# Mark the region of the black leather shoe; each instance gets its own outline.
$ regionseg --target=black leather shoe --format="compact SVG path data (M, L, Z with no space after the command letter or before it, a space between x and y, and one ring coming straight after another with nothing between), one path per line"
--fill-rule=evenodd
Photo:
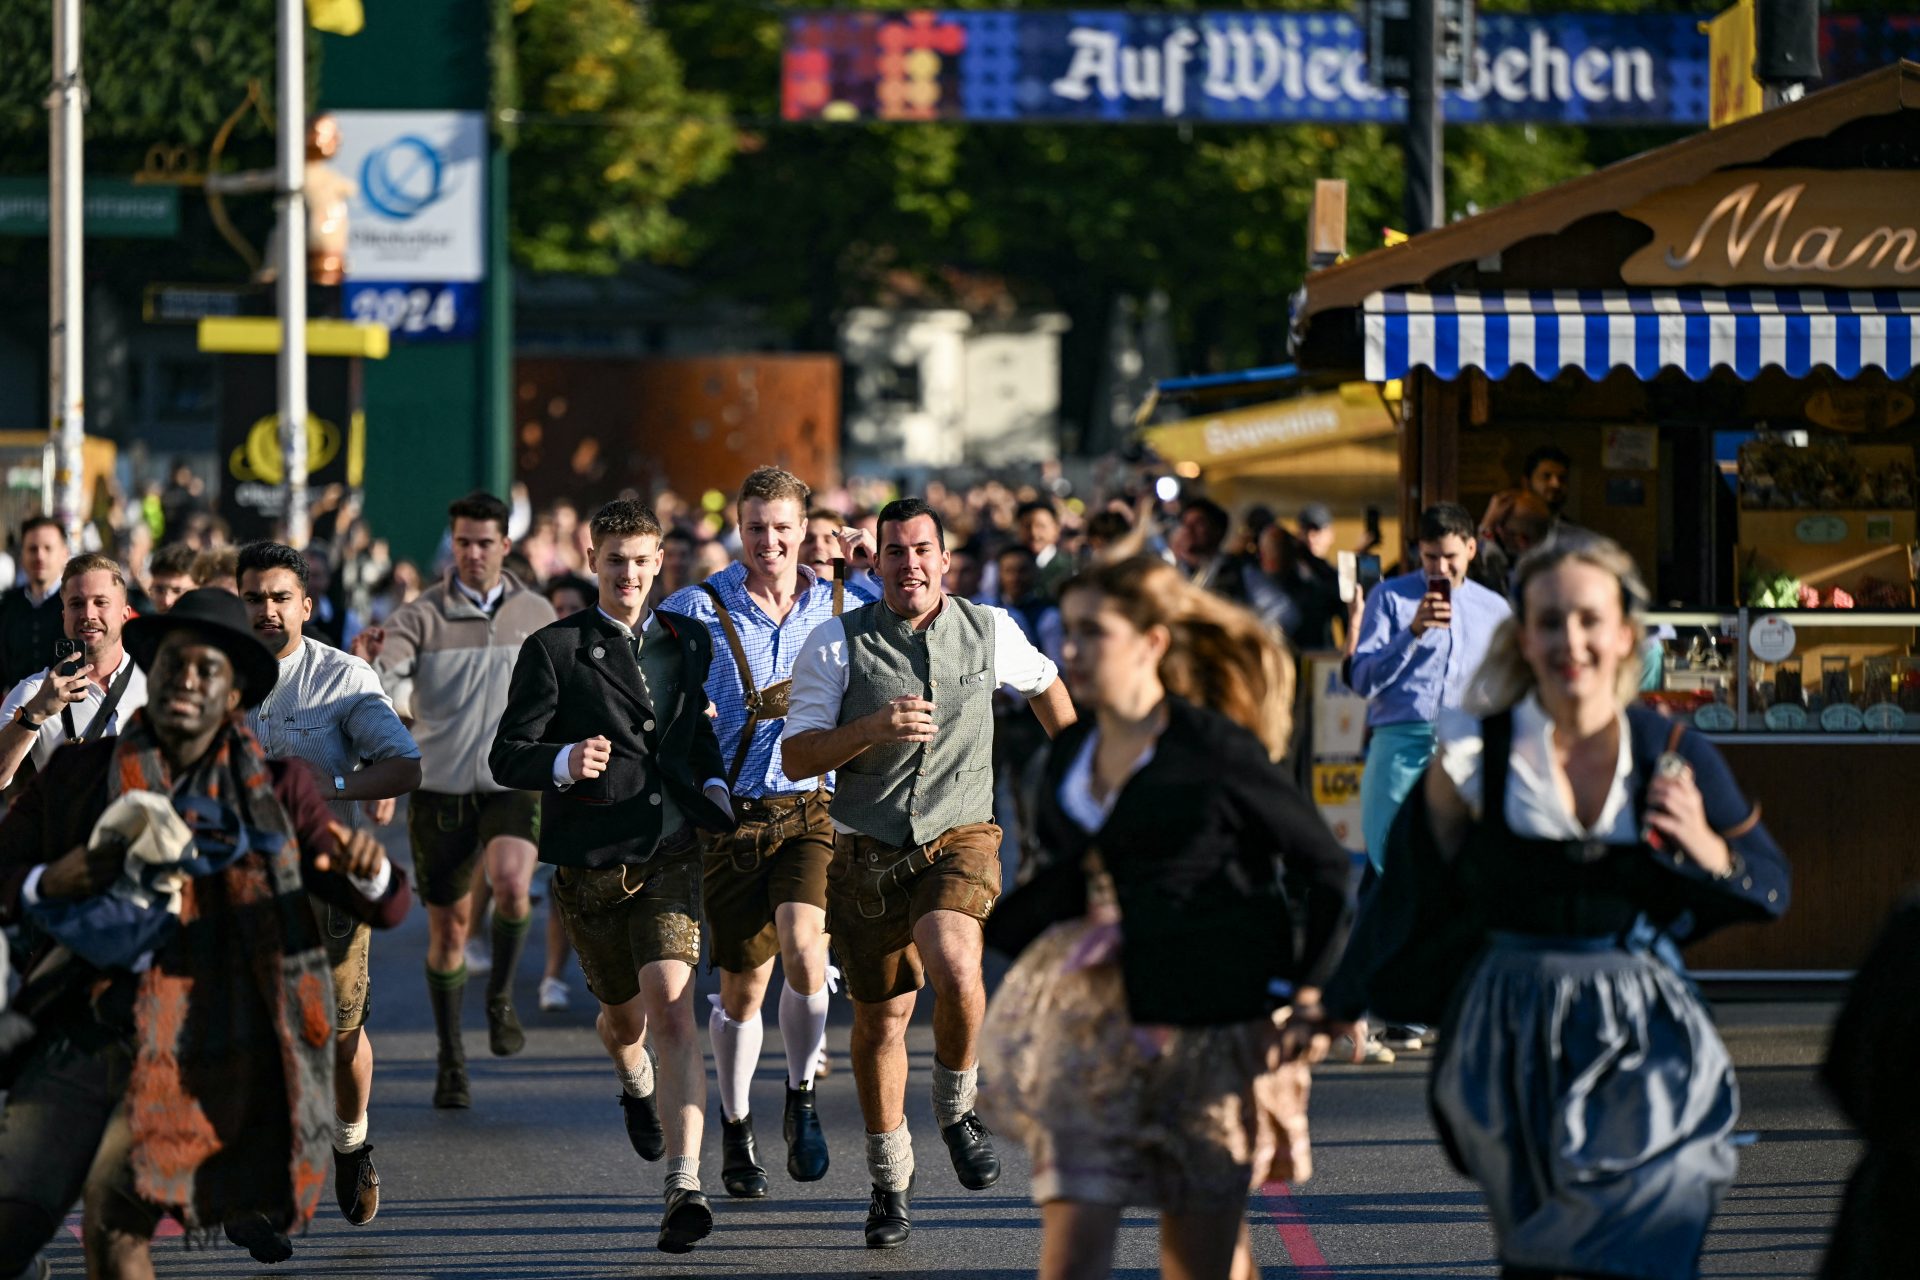
M657 1246L660 1251L677 1254L690 1252L694 1243L706 1237L712 1230L713 1216L707 1197L700 1191L675 1188L666 1192L666 1209Z
M525 1046L526 1037L510 999L503 996L489 1002L487 1009L490 1051L496 1056L510 1056L520 1053Z
M465 1109L471 1107L471 1097L468 1079L463 1063L454 1062L439 1064L433 1100L434 1107L441 1109Z
M972 1191L991 1187L999 1178L1001 1169L990 1132L974 1111L969 1110L961 1119L942 1129L942 1136L949 1150L955 1171L962 1186Z
M264 1214L255 1212L240 1215L224 1223L225 1234L231 1242L247 1250L254 1261L264 1264L276 1264L291 1259L294 1251L288 1236L275 1228Z
M749 1199L764 1198L768 1193L768 1178L765 1170L758 1161L752 1121L750 1115L737 1122L723 1119L722 1134L723 1167L722 1180L729 1197Z
M656 1103L656 1095L650 1094L643 1098L632 1097L623 1091L618 1097L624 1113L626 1129L633 1148L642 1159L651 1162L662 1158L665 1151L664 1134Z
M372 1145L364 1143L353 1153L335 1153L335 1175L337 1199L341 1212L350 1223L357 1226L371 1222L377 1214L380 1200L380 1178L371 1159Z
M911 1234L909 1207L909 1190L890 1191L874 1186L865 1228L865 1242L869 1249L892 1249L906 1244Z
M823 1179L829 1169L829 1150L817 1115L814 1086L810 1083L800 1089L787 1088L782 1132L788 1147L787 1167L790 1177L799 1182L808 1182Z

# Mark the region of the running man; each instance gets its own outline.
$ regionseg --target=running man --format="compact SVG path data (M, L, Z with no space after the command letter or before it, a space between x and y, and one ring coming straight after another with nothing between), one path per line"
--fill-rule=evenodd
M371 660L399 714L408 719L422 757L423 779L410 804L409 825L415 872L430 924L426 977L440 1047L433 1106L460 1109L472 1105L461 1026L472 879L481 862L494 892L491 971L486 985L489 1044L495 1056L509 1056L523 1049L526 1038L512 1003L512 981L529 931L531 875L538 856L538 796L501 786L490 772L486 753L505 707L515 657L526 638L555 619L554 610L542 596L505 572L509 507L494 495L476 491L449 507L455 564L448 577L393 614L384 628L367 628L355 650Z
M240 593L253 632L276 657L279 675L269 695L247 714L247 721L269 759L300 760L308 766L336 821L350 832L391 822L398 796L413 791L421 782L420 752L368 663L304 634L312 611L307 558L291 546L262 540L242 547L238 559ZM335 991L334 1136L336 1197L343 1216L355 1226L371 1222L379 1209L380 1185L367 1132L374 1054L365 1027L370 997L370 925L346 910L314 900Z
M545 627L526 641L514 666L509 702L491 744L490 765L501 780L538 795L543 817L539 856L555 866L553 893L591 991L601 1005L596 1025L622 1084L621 1104L630 1143L646 1161L668 1156L659 1250L684 1254L712 1230L713 1217L697 1173L707 1087L693 1013L701 918L701 856L698 830L726 831L735 826L704 686L713 652L704 626L683 615L647 609L660 558L661 528L652 511L633 499L603 505L591 520L590 564L598 580L598 606ZM658 1085L646 1040L659 1051Z
M919 986L930 976L936 993L932 1109L963 1187L991 1187L1001 1171L990 1133L975 1114L977 1039L985 1004L982 924L1000 891L1000 828L993 822L992 693L1004 683L1029 700L1050 736L1074 722L1073 709L1053 663L1036 649L1006 612L945 595L941 583L950 563L939 514L925 501L907 498L884 507L877 522L883 600L821 624L808 638L794 666L781 765L789 778L839 773L830 811L837 833L828 879L828 926L845 969L855 1014L850 1055L862 1110L873 1190L865 1230L868 1248L898 1248L910 1237L909 1194L915 1164L904 1109L908 1065L906 1034Z
M800 1183L820 1180L830 1159L815 1107L814 1079L827 1021L826 875L835 843L828 811L833 778L792 780L781 770L778 747L795 658L814 627L841 613L845 590L800 562L808 531L809 488L785 470L766 466L751 473L740 488L737 509L743 560L695 587L682 588L662 604L665 611L695 618L708 628L714 654L705 689L717 710L716 730L739 827L706 841L703 893L712 960L721 972L721 990L708 1017L723 1115L723 1186L735 1198L760 1198L768 1193L768 1178L758 1158L748 1096L763 1044L762 1007L778 954L785 979L779 1002L779 1027L788 1060L783 1125L789 1176ZM834 546L850 551L867 536L850 529Z

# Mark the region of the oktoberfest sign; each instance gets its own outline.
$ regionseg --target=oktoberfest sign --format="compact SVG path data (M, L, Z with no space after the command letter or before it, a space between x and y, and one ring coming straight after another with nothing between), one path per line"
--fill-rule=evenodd
M783 114L787 120L925 120L1059 122L1393 122L1405 118L1405 95L1368 84L1364 29L1347 13L1146 13L1107 11L1021 12L920 10L806 13L788 17L784 63ZM1467 84L1446 96L1448 121L1636 125L1699 125L1709 118L1708 44L1694 16L1671 14L1481 15Z

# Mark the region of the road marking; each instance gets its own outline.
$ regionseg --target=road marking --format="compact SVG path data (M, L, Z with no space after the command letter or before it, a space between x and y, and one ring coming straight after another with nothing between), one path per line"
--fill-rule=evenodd
M1272 1212L1282 1243L1300 1280L1332 1280L1334 1273L1316 1241L1313 1232L1287 1182L1269 1182L1261 1189Z

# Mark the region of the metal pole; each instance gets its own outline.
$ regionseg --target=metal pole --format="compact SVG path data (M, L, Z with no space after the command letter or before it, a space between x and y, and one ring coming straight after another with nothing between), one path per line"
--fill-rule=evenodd
M283 329L277 376L279 426L285 488L285 536L290 544L302 548L309 542L307 424L308 406L306 346L307 280L307 237L304 183L307 132L304 65L306 20L303 0L280 0L278 40L279 83L277 140L279 255L277 266L277 303Z
M54 514L72 538L78 536L84 519L82 483L84 425L84 194L82 173L84 92L81 77L81 0L55 0L53 31L53 81L48 103L50 113L49 216L50 244L50 342L49 353L51 440L54 459L49 493L43 493L43 508Z
M1438 227L1444 222L1443 122L1439 70L1439 0L1412 0L1410 11L1411 39L1411 69L1405 149L1406 170L1405 215L1410 235Z

